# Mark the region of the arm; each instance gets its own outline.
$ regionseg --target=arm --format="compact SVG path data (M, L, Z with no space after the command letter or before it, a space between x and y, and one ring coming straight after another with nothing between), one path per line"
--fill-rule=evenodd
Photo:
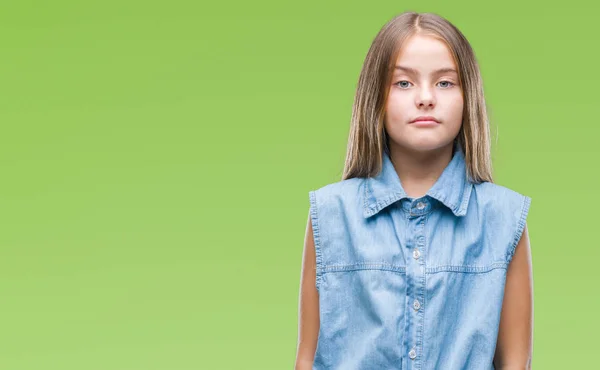
M317 343L319 328L319 309L318 292L315 285L316 279L316 257L312 226L311 221L309 216L305 235L299 299L299 314L298 337L297 353L295 366L295 370L312 370L313 361Z
M508 267L504 297L499 327L498 339L493 363L497 370L531 370L531 365L533 346L533 284L531 256L527 226L526 224L517 246L512 260Z

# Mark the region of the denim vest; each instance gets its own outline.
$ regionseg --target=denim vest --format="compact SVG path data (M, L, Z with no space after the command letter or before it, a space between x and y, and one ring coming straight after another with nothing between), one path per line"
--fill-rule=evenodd
M388 154L384 153L382 171L375 177L342 180L309 192L310 214L316 252L316 287L319 293L320 327L312 370L397 369L470 369L492 369L504 292L507 269L524 228L532 198L491 182L476 183L468 182L464 154L457 144L450 162L426 195L415 199L405 193Z

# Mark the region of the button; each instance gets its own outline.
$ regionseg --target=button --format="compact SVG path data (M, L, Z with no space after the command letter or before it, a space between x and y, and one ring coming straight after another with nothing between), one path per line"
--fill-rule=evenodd
M409 351L409 356L411 359L415 359L417 355L416 356L416 351L414 348Z
M420 253L418 249L414 249L413 251L413 255L414 259L418 259L420 255Z
M413 304L413 307L416 311L419 310L420 306L420 302L417 300L415 300Z
M419 202L417 205L417 209L421 210L425 208L426 206L423 202Z

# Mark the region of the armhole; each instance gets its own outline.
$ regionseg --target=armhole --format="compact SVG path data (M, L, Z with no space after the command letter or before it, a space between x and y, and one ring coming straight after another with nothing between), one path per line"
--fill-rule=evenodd
M515 252L517 246L521 238L523 232L530 207L531 202L531 198L525 195L521 195L522 198L521 203L521 208L520 215L517 222L516 230L514 235L508 252L507 259L507 263L510 263Z
M315 249L316 261L316 288L319 292L322 280L322 263L321 244L321 240L320 229L318 219L318 211L316 199L316 195L315 191L309 191L310 207L310 215Z

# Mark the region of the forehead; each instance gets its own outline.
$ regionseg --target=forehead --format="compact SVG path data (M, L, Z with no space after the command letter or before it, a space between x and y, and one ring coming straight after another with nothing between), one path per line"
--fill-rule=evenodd
M457 69L451 52L447 45L442 41L431 36L415 35L405 41L401 48L395 64L409 67L423 73L429 73L442 68L450 68ZM395 70L398 72L402 72L402 70Z

